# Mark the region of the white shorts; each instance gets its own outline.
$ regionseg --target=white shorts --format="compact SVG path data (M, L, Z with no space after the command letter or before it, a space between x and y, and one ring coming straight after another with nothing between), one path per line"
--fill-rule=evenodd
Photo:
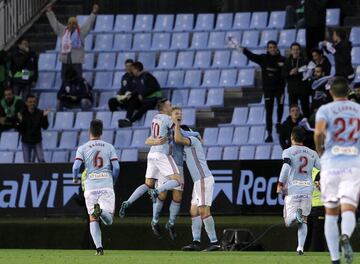
M158 180L162 177L166 178L171 175L178 174L179 174L179 171L177 166L172 156L157 152L153 153L149 152L147 159L147 168L145 178L148 178Z
M285 197L284 203L284 207L283 216L285 219L294 215L298 209L302 209L302 214L303 216L307 216L310 214L312 206L312 196L310 195L289 195Z
M325 169L322 170L321 175L320 182L322 197L325 207L329 208L333 208L337 207L341 204L350 204L357 208L360 194L360 168L351 168Z
M184 172L183 167L178 167L180 173L180 177L181 185L178 186L173 189L174 190L183 191L184 189ZM160 176L156 184L156 188L161 186L167 182L169 180L165 177Z
M202 206L211 206L212 204L213 197L214 183L214 178L212 177L205 177L195 182L193 188L191 204L193 205Z
M94 205L98 203L99 204L101 209L105 211L113 214L115 209L115 197L114 190L111 188L102 188L104 189L89 190L84 192L84 194L87 210L89 215L93 214L94 210Z

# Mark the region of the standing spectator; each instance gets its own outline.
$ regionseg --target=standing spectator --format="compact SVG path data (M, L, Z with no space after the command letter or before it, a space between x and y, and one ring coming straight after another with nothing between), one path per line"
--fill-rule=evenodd
M286 149L290 147L291 147L291 133L294 127L298 126L303 117L301 115L300 110L298 105L295 104L290 106L290 113L286 120L281 124L281 127L279 137L280 144L282 148L282 149Z
M258 55L259 54L252 53L248 48L243 48L243 52L246 57L250 60L260 65L262 72L262 82L264 95L265 99L266 117L266 127L268 135L265 142L273 142L272 133L272 127L273 123L272 118L274 103L275 98L277 102L277 122L276 127L278 134L280 128L284 105L284 93L285 83L282 77L282 68L284 65L285 58L281 55L277 47L277 43L274 41L269 41L267 44L267 53Z
M10 78L9 79L10 65L10 59L8 54L5 50L1 50L0 53L0 99L2 99L4 92L4 88L8 86L9 86L9 82Z
M360 83L356 83L355 85L354 83L354 87L353 91L351 91L348 98L350 98L348 99L357 103L360 103Z
M329 76L331 73L331 64L328 58L323 54L322 50L321 50L317 48L313 48L311 52L312 57L312 61L314 65L313 67L317 66L321 66L324 72L325 76Z
M333 77L329 76L325 76L325 73L322 67L319 65L320 66L316 66L315 71L314 69L313 81L311 85L312 89L312 107L313 109L317 109L322 105L332 101L332 99L329 92L326 88L328 81Z
M126 119L119 120L119 127L124 127L131 126L133 122L139 120L147 111L156 107L158 101L161 97L162 93L161 88L157 80L150 72L144 71L143 64L140 62L134 62L132 69L133 75L135 76L134 91L131 95L131 97L128 101L125 108L127 112ZM137 111L135 114L135 109Z
M121 87L118 92L116 96L110 99L109 98L108 105L111 112L116 111L120 108L121 109L126 109L129 102L131 98L132 93L134 90L134 80L135 80L134 76L132 72L132 69L134 61L131 59L127 59L125 62L125 69L126 71L121 80Z
M48 117L47 117L50 111L48 110L41 110L36 107L37 101L35 96L30 94L26 99L26 106L22 113L18 113L19 123L19 129L21 136L23 155L24 162L28 163L30 162L34 162L36 157L39 162L45 162L42 144L42 135L41 130L49 127ZM34 152L35 156L31 154Z
M78 75L77 71L71 68L68 68L65 75L65 80L63 82L57 95L58 102L57 106L57 110L61 111L65 108L81 108L83 112L91 109L93 100L92 92L92 88L85 79Z
M50 24L57 36L61 39L59 60L61 61L62 65L61 73L64 81L66 69L70 67L74 68L77 72L79 76L82 76L82 65L84 61L84 42L87 35L88 35L94 24L99 7L98 5L94 4L93 7L92 12L86 22L80 27L76 18L77 17L70 17L66 26L57 21L56 17L53 11L51 5L48 6L46 14L49 20Z
M306 60L301 55L301 48L300 44L295 42L291 44L290 49L291 53L289 57L286 59L285 64L283 69L284 75L287 81L287 85L289 96L289 104L291 105L298 104L298 101L300 101L302 111L305 117L309 117L310 112L309 107L309 94L308 83L305 81L303 81L303 73L299 72L299 68L306 65Z
M23 101L20 96L14 96L14 94L11 88L12 87L6 87L4 90L4 97L1 99L0 104L0 131L3 131L17 128L19 123L18 116L18 114L22 112L25 106Z
M18 43L17 47L12 51L11 56L11 73L12 85L13 91L15 95L21 95L24 100L31 91L31 87L35 85L38 78L38 58L36 54L30 49L29 43L27 39L21 38Z
M286 8L285 24L284 28L287 29L296 28L296 29L300 28L304 28L305 24L304 17L304 4L305 0L299 0L297 1L293 1L296 2L292 5L288 5Z

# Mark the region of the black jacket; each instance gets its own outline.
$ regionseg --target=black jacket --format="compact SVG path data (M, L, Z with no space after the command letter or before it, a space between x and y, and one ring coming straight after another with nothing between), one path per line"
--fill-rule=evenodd
M306 86L308 84L302 80L303 78L303 74L299 72L298 73L294 75L290 75L290 71L295 68L299 68L302 66L306 65L306 61L304 58L300 57L296 59L294 59L291 54L286 60L283 69L283 75L285 79L286 77L287 83L288 92L292 94L304 94L308 93L308 90Z
M143 98L154 97L153 95L157 95L157 91L161 97L161 90L160 85L157 80L151 73L144 71L139 76L135 78L135 93L143 96Z
M36 144L41 142L42 138L41 129L47 129L49 126L48 118L43 116L43 111L39 109L35 108L34 112L33 113L29 112L27 108L26 107L22 113L22 120L19 125L19 131L21 135L21 140L23 143L32 144Z
M121 87L118 92L118 95L123 95L127 92L133 92L134 90L134 84L135 80L134 76L126 72L122 77L121 82Z
M329 76L331 72L331 64L329 60L326 56L323 56L323 59L321 63L317 64L317 66L321 66L325 74L325 76ZM314 63L316 64L315 61Z
M306 0L304 4L304 12L305 26L308 27L325 27L326 17L326 9L328 0Z
M57 99L65 103L73 104L77 104L80 103L81 99L89 99L93 102L92 89L92 88L85 79L81 78L80 79L76 79L71 81L64 81L57 95ZM74 95L77 99L73 99L69 97Z
M11 72L12 80L18 82L27 83L36 82L38 78L38 58L35 52L31 51L27 52L23 50L22 50L18 47L16 47L11 54ZM16 77L17 73L21 73L23 70L27 70L33 73L31 75L28 80L24 80L20 77Z
M336 51L334 55L335 63L335 68L336 76L342 76L346 78L354 73L354 71L352 67L351 55L352 43L348 41L343 40L333 46L334 47Z
M281 127L279 137L280 144L283 150L284 149L291 147L291 133L293 128L299 124L299 123L303 118L304 117L300 116L299 117L294 124L290 116L288 116L288 117L281 125Z
M267 53L265 54L256 54L252 52L248 49L244 47L243 53L248 59L260 65L262 72L262 82L264 91L276 91L280 89L284 89L285 83L282 76L282 68L285 61L285 58L279 54L273 56Z

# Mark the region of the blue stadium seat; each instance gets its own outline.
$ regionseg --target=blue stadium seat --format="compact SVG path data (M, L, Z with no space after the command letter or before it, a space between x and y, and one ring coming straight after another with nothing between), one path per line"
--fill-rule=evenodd
M210 67L211 57L211 51L197 51L195 57L194 61L193 68L201 68L199 69Z
M120 161L125 162L133 162L138 161L138 150L136 149L123 149L122 152L121 156Z
M126 116L126 112L124 111L115 111L117 112L113 112L111 121L110 126L112 128L118 128L118 120L120 119L124 119Z
M93 112L78 112L76 115L75 123L74 125L74 129L78 130L81 129L85 130L89 129L90 123L93 119Z
M187 106L188 98L189 94L189 90L187 89L177 89L173 91L172 95L172 99L171 101L172 105L176 106L180 106L182 107Z
M206 32L195 32L192 37L191 48L194 49L206 49L207 47L209 34Z
M149 33L137 33L139 34L135 34L133 42L133 50L145 51L150 49L151 45L151 34Z
M91 51L93 49L94 35L90 34L86 36L84 43L84 50L87 51ZM109 46L112 46L112 42L111 45Z
M360 27L353 27L351 30L350 34L349 39L352 43L354 45L360 45Z
M201 78L201 71L199 70L189 70L185 72L184 86L187 87L198 87L200 86Z
M133 15L129 15L121 14L123 15L118 15L117 14L114 28L114 32L131 32L133 28L133 19L134 21Z
M262 106L258 106L260 107L252 107L250 108L248 117L247 124L251 124L252 125L257 124L261 124L264 118L264 107Z
M272 160L278 160L282 159L282 149L280 145L275 145L272 150L271 157Z
M95 57L94 55L96 54L92 53L85 53L83 67L82 65L84 71L85 70L93 70L94 66Z
M151 49L156 50L168 50L170 46L170 33L154 33L153 36L152 40L152 44Z
M205 102L206 93L206 89L191 89L190 92L188 102L188 106L195 107L200 107L204 106Z
M262 47L266 47L268 41L272 40L277 42L278 38L278 34L277 30L263 30L261 34L261 36L259 46Z
M194 56L194 52L192 51L180 51L178 54L176 65L176 68L180 68L182 69L186 68L190 68L193 66Z
M121 83L122 77L123 76L125 72L121 71L117 71L113 73L115 74L114 75L112 85L112 89L117 90L119 90L122 85Z
M61 137L58 149L72 149L76 148L77 142L77 131L63 131L61 135Z
M222 155L223 149L222 147L215 146L213 147L208 147L206 154L206 159L209 160L220 160L222 159Z
M244 47L256 47L258 46L259 38L259 31L255 31L253 30L251 31L244 31L241 44Z
M114 40L113 48L112 49L116 51L124 51L131 50L132 44L132 35L130 34L116 34Z
M17 132L3 132L1 133L0 146L0 150L15 150L18 148L19 138L19 133Z
M274 28L279 29L284 28L285 24L285 19L286 15L285 11L272 11L270 15L269 21L268 28Z
M212 67L217 68L225 68L229 66L230 55L230 51L225 50L219 50L215 51L212 64Z
M48 129L49 129L53 128L55 116L55 112L53 111L51 111L48 115L48 119L49 125Z
M235 127L235 128L232 140L232 144L236 145L240 145L247 144L248 142L249 131L249 127L245 126L241 126L239 127Z
M61 88L62 82L61 73L59 72L57 73L56 74L55 79L55 83L52 88L55 90L53 91L57 91Z
M156 53L154 52L140 52L138 56L138 60L142 63L145 69L151 69L155 68L156 57Z
M113 31L114 21L114 15L97 15L96 22L94 30L94 32L111 32Z
M57 101L57 94L54 92L42 92L39 97L39 101L38 106L40 109L45 109L49 108L52 109L56 109Z
M97 51L108 51L112 50L113 46L113 41L114 35L112 34L99 34L97 35L96 36L95 45L94 50Z
M228 145L232 145L233 135L234 131L233 127L221 127L219 130L218 135L217 144L221 146Z
M297 42L302 46L304 47L306 44L306 38L305 29L299 29L297 32L296 42Z
M62 67L62 64L60 60L58 58L56 61L55 71L60 72Z
M207 97L206 106L212 106L210 107L219 106L223 106L224 104L224 89L220 88L222 89L216 88L212 88L214 89L209 89L208 92Z
M109 72L105 71L107 72L97 72L95 78L94 85L94 89L103 90L111 89L112 85L113 76L113 72Z
M119 70L123 70L124 69L124 65L126 60L129 59L135 60L135 53L133 52L119 52L117 57L117 61L116 64L115 69Z
M84 144L88 141L89 141L90 135L89 136L89 131L83 130L85 131L81 131L79 137L78 146L80 146ZM74 160L75 157L72 155L76 155L72 153L71 152L71 156L69 160Z
M358 65L359 63L360 65L360 47L353 47L351 52L352 64Z
M17 151L15 154L14 163L18 164L20 163L24 163L23 154L23 152L21 151Z
M214 14L198 14L197 17L196 21L195 30L202 31L209 31L213 29L214 25Z
M176 52L161 52L160 54L159 61L157 67L159 69L171 69L175 67L176 57Z
M104 129L106 129L110 128L112 113L113 112L107 111L99 111L101 112L96 112L96 119L98 119L102 120Z
M234 110L231 123L233 125L245 125L247 121L248 115L248 108L246 107L235 107Z
M184 77L184 71L180 70L175 70L173 71L169 71L167 82L166 88L167 87L174 88L179 87L183 87Z
M247 65L247 58L242 52L235 50L236 51L232 51L230 61L230 66L233 67L246 67Z
M339 26L340 20L340 10L339 8L336 8L332 9L327 9L326 12L326 26Z
M238 160L239 156L239 147L235 146L225 146L223 152L223 160Z
M102 140L108 143L113 144L114 132L113 130L104 130L102 136Z
M116 148L120 148L129 147L131 144L132 134L132 130L130 129L120 129L116 131L115 138L114 147Z
M239 159L240 160L252 160L254 159L255 151L255 147L253 146L241 146L240 150Z
M209 37L208 46L209 49L221 49L226 47L225 40L225 32L211 32Z
M0 163L3 164L9 163L13 163L14 157L14 152L8 151L0 151Z
M137 129L133 130L133 136L131 146L133 147L142 148L146 148L145 141L149 136L149 129Z
M228 44L228 40L231 36L231 38L236 40L239 43L241 43L242 31L227 31L225 37L225 43L226 47L230 46Z
M269 145L259 145L256 147L255 154L255 160L269 160L271 151L271 146Z
M55 67L56 63L57 55L56 53L41 53L39 57L38 64L38 70L41 71L53 71Z
M250 24L251 13L249 12L242 12L240 13L236 13L234 19L233 29L240 30L244 30L249 28Z
M74 119L74 112L58 112L57 111L54 125L54 129L57 130L73 129Z
M296 30L294 29L287 29L285 30L281 30L278 45L280 47L289 48L291 44L295 41L296 35Z
M219 84L220 86L227 87L231 87L235 86L236 81L237 77L238 70L234 69L225 69L227 70L222 70L221 73Z
M215 28L217 30L229 30L232 28L233 22L233 13L219 13L217 16Z
M194 108L184 108L182 112L183 114L183 118L182 123L191 127L195 126L196 122L196 109Z
M99 99L98 108L103 109L108 109L108 100L113 97L115 96L115 92L113 91L111 92L103 92L99 93ZM118 88L119 90L119 87Z
M154 31L163 32L167 32L172 31L174 23L174 15L172 14L160 14L158 15L157 15L155 24L154 29Z
M98 58L97 63L96 69L99 70L113 70L115 66L116 57L116 53L100 53Z
M80 27L85 24L86 20L87 21L89 17L89 15L77 15L77 18L76 16L78 23L78 24Z
M52 157L51 162L54 163L67 163L69 158L69 154L68 151L55 151L52 153Z
M83 76L82 77L91 85L93 85L94 73L90 71L86 72L83 72Z
M134 28L134 31L148 32L152 30L153 26L154 18L152 14L146 14L148 15L141 14L140 14L136 15L136 16Z
M182 50L187 49L189 46L189 33L187 32L184 32L180 33L173 33L172 36L171 45L171 49Z
M39 72L39 74L38 81L37 81L35 89L53 89L53 87L55 83L55 77L56 73L54 72Z
M174 31L183 31L187 32L192 30L193 29L194 21L194 14L177 14L174 28Z
M265 127L263 126L252 126L250 129L249 136L249 140L247 141L251 144L260 144L264 143L265 129Z
M356 70L356 74L354 82L356 83L360 82L360 66L357 66Z
M240 71L239 69L239 73L237 82L237 86L244 87L253 87L255 83L255 69L241 69Z
M205 128L203 136L204 144L206 146L213 146L217 144L218 133L219 129L217 128Z
M252 15L250 23L250 28L253 29L262 29L267 27L268 13L266 12L253 12Z
M142 126L147 127L151 127L151 124L153 119L155 115L159 113L157 110L148 110L146 114L145 120L144 123L144 125Z
M220 70L206 70L204 74L202 85L204 87L217 87L219 86Z
M160 87L166 87L167 78L168 74L168 71L164 71L166 70L162 71L153 71L152 73L155 78L156 78L160 85Z

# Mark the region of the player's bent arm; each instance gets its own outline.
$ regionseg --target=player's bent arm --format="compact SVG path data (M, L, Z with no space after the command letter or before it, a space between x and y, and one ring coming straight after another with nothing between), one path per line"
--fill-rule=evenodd
M145 142L146 145L155 146L159 145L163 145L166 141L167 140L163 137L158 138L154 138L150 136L150 137L147 138Z
M180 126L181 125L177 124L175 126L175 131L174 135L175 143L187 146L191 145L191 143L190 139L187 138L182 136L180 128Z
M120 169L119 161L116 159L117 160L112 160L111 162L112 166L112 170L113 182L115 184L117 180L119 175Z
M78 179L79 171L80 171L80 167L82 163L82 161L78 159L76 159L74 163L72 168L73 176L73 180L75 183Z
M318 120L315 125L314 138L315 146L317 153L321 156L324 150L324 146L325 134L327 124L325 120Z
M287 178L289 174L291 168L288 159L284 159L284 164L283 162L282 168L280 174L278 185L277 192L280 193L281 193L284 185L287 181Z

